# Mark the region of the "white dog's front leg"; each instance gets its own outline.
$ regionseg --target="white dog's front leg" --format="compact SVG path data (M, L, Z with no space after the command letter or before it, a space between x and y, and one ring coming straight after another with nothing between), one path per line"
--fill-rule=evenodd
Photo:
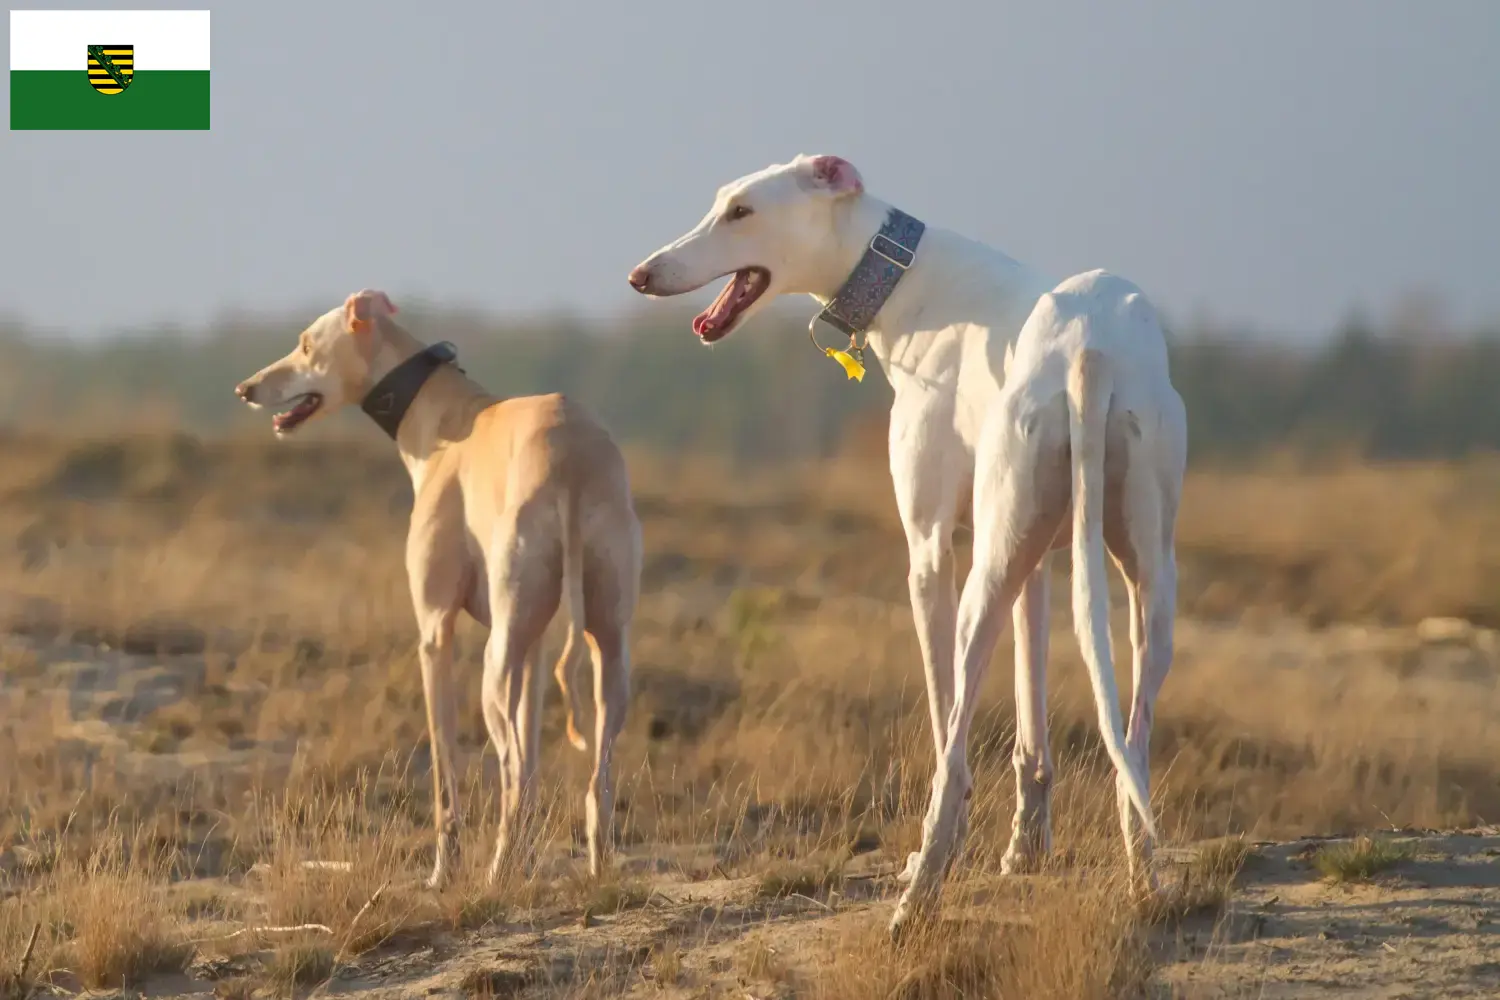
M909 590L927 686L930 720L938 764L942 764L954 701L954 637L956 618L955 568L951 545L951 526L927 528L927 534L916 534L910 549ZM919 852L911 852L898 881L909 882L919 863Z
M1060 524L1064 507L1048 499L1046 485L1036 481L1038 439L1029 432L1029 422L1006 411L987 463L976 470L974 559L958 610L956 629L957 658L955 704L947 735L947 745L936 775L919 858L889 926L892 936L900 936L910 919L932 907L948 868L963 843L972 779L967 763L967 744L980 689L1008 612L1028 582L1036 575Z
M950 400L940 405L922 396L899 397L890 417L890 465L898 507L908 544L910 597L928 690L930 724L937 761L941 759L948 744L947 730L954 699L954 635L958 602L952 541L965 486L971 480L972 460L954 433Z
M1014 568L1018 557L1025 558L1017 537L1004 539L1001 551L990 553L979 549L985 539L976 539L975 564L966 583L958 618L957 639L961 652L955 705L944 755L939 759L923 829L923 842L914 862L908 865L910 877L890 924L891 935L899 937L907 923L933 905L940 886L960 848L967 826L968 801L972 791L972 776L966 759L968 738L982 680L1003 626L1003 614L1015 599L1028 572Z
M958 605L952 539L970 459L952 432L951 412L924 404L922 398L910 404L899 397L891 416L890 460L898 507L908 541L909 561L909 592L927 689L930 727L937 761L940 765L948 743L948 727L954 703L954 638ZM918 853L911 853L899 880L908 882L918 862Z
M944 524L926 528L926 533L913 540L909 552L909 591L927 685L930 721L936 754L940 759L947 741L947 726L953 708L954 688L953 665L957 597L950 525Z

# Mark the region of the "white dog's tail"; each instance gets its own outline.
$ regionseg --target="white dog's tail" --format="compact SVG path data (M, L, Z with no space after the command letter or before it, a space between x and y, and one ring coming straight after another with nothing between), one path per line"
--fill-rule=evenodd
M583 586L583 542L578 499L565 489L559 501L559 516L561 531L563 600L568 618L565 645L553 671L562 692L567 712L567 739L577 750L587 751L588 743L576 726L576 719L582 710L574 683L574 661L580 659L584 649L585 605Z
M1086 348L1071 362L1067 382L1072 470L1073 525L1072 530L1072 570L1074 626L1095 694L1101 732L1107 751L1149 836L1156 837L1145 781L1128 756L1109 641L1109 606L1103 530L1106 421L1113 390L1113 376L1107 354Z

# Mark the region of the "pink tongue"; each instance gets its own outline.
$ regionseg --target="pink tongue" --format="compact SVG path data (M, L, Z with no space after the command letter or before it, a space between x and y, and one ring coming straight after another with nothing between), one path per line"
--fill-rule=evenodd
M293 409L285 413L276 415L273 419L273 426L282 427L300 422L314 406L312 400L302 400Z
M719 327L732 311L733 304L738 301L747 284L741 272L736 272L729 283L711 305L693 320L693 329L696 334L701 335Z

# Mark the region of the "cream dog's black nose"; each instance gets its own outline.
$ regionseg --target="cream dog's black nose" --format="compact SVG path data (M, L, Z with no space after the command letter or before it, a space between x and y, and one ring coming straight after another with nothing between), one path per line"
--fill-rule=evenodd
M235 394L244 401L249 402L253 400L255 386L249 382L241 382L235 388Z

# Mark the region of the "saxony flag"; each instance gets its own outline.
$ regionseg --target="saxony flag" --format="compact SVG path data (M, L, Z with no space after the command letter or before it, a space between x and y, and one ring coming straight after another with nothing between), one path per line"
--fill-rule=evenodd
M210 11L14 11L10 12L10 129L15 130L207 130L210 126Z

